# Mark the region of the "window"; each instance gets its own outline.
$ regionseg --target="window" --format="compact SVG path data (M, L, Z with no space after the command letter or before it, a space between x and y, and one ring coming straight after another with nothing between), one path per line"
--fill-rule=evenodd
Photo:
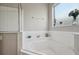
M72 24L78 24L79 22L78 18L79 20L79 3L62 3L55 6L55 19L54 23L55 21L55 26L72 26ZM76 11L77 11L77 12L76 13ZM71 15L70 16L70 14L71 14ZM76 16L75 17L75 15L76 15Z

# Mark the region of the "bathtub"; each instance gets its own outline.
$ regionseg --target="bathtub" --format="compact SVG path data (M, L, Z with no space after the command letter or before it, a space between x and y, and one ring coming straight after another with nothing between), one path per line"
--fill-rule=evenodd
M29 33L28 32L24 32L23 35L24 36L22 42L22 46L21 53L25 55L75 55L74 44L74 40L73 42L74 38L73 33L67 32L54 32L56 31L50 33L51 34L52 33L52 35L48 37L46 37L44 36L45 32L38 32L43 34L40 34L40 36L41 37L37 38L38 33L36 32L37 33L33 32ZM30 34L33 34L31 35L32 37L33 38L28 38L26 37ZM56 35L58 36L55 36Z

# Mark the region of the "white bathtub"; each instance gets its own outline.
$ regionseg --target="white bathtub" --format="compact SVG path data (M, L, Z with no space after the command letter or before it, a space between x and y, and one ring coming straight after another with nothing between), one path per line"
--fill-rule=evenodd
M27 55L74 55L76 53L74 52L74 46L73 46L75 44L73 43L74 37L73 37L72 33L68 33L68 32L65 33L65 32L63 32L61 33L61 32L58 32L58 33L57 32L51 32L52 33L51 37L40 37L40 38L36 38L34 39L34 37L33 38L31 38L30 39L28 38L26 39L26 36L28 35L28 33L24 33L23 35L25 35L25 38L23 38L23 40L22 40L22 48L21 51L23 53ZM34 31L35 35L34 36L37 34ZM56 37L55 35L57 35ZM58 38L60 38L58 39ZM67 42L67 41L69 41ZM71 43L70 42L71 41ZM60 34L59 33L60 33ZM58 34L59 34L59 35ZM53 35L53 36L52 36ZM52 38L53 37L53 38ZM58 39L58 40L57 39ZM60 39L60 40L59 39ZM62 40L63 39L63 40ZM69 40L70 39L70 40Z

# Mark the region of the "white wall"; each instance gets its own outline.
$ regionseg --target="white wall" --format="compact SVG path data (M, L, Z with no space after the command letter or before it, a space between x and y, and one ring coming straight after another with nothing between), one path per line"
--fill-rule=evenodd
M23 28L24 26L24 31L42 31L47 30L48 24L48 6L49 5L45 4L40 3L42 4L38 3L39 4L33 3L35 4L31 3L33 4L22 4L22 8L24 12L24 24Z
M16 8L7 7L3 6L0 6L0 31L18 31L18 9Z
M24 21L23 19L24 22L23 27L24 31L29 31L29 30L33 31L40 30L41 31L48 30L48 4L40 3L34 4L36 3L32 4L34 3L30 3L28 4L29 3L23 4L22 5L22 9L24 18L23 16ZM0 19L1 17L0 24L0 31L18 31L18 10L19 9L5 6L0 6Z

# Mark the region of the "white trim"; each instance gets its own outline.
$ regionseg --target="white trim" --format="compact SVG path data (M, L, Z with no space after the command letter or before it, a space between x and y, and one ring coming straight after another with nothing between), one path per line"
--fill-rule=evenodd
M21 49L21 53L24 53L30 55L44 55L42 54L37 53L27 50Z
M23 11L21 3L18 3L18 32L22 32L23 30Z

